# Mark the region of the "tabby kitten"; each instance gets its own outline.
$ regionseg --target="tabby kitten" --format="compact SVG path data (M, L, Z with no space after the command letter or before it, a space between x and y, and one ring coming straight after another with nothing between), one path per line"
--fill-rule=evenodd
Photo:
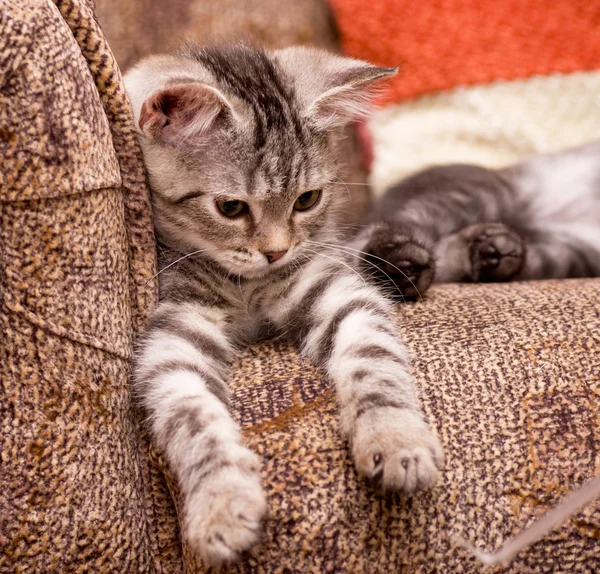
M232 560L258 540L261 519L266 510L257 456L245 447L229 409L227 366L237 347L268 329L287 333L296 338L304 354L324 368L336 387L343 435L348 438L358 472L377 481L383 488L409 492L434 484L442 458L442 448L423 420L408 363L407 350L396 333L390 303L347 264L321 252L320 244L337 242L336 212L345 195L339 190L336 155L345 124L367 111L369 89L376 80L394 74L392 70L306 48L290 48L269 53L238 45L224 48L186 48L179 56L155 56L141 62L126 77L151 186L159 241L161 302L150 321L138 353L134 384L149 414L153 437L176 475L183 498L183 529L189 543L211 564Z
M452 165L430 168L395 185L376 203L369 217L369 223L353 242L354 246L369 253L367 269L377 268L374 274L382 283L394 287L389 292L409 297L424 293L432 282L478 281L497 281L600 276L600 141L582 147L553 154L536 156L518 165L504 169L492 170L472 165Z

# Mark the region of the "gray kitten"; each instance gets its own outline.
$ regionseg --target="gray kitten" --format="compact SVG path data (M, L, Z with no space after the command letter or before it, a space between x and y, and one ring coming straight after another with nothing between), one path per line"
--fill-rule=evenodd
M183 500L182 525L187 542L211 564L232 560L257 541L266 506L261 484L259 459L244 444L230 411L227 381L228 364L239 346L266 331L284 333L296 339L303 353L324 369L337 390L342 435L348 439L357 471L385 488L410 492L435 483L443 449L422 418L408 362L407 350L396 332L391 303L342 259L331 255L338 239L337 213L345 195L338 184L338 151L346 124L368 109L369 91L374 82L396 72L314 49L291 48L269 53L240 46L220 48L187 48L178 56L157 56L144 60L126 76L150 182L160 249L160 303L140 344L135 371L135 387L148 413L154 439L177 477Z
M412 176L390 188L374 207L366 227L353 242L354 246L368 253L365 269L381 281L407 297L423 294L432 282L529 280L535 279L600 276L600 143L593 143L579 148L549 155L536 156L518 165L504 169L492 170L472 165L450 165L431 168Z

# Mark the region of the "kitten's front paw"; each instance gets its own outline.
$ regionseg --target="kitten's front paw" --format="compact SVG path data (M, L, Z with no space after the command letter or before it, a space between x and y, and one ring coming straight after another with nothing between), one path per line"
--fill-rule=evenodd
M385 490L398 490L411 493L418 489L431 487L438 477L438 470L443 463L443 452L441 444L420 416L410 411L393 408L380 408L366 413L356 421L352 442L352 451L356 467L359 473L373 480Z
M469 252L471 264L471 279L475 282L495 282L506 281L514 277L522 268L525 256L525 251L522 239L502 223L484 223L470 226L460 232L462 236L466 238L469 244Z
M374 232L365 250L368 263L363 265L364 270L367 275L371 276L381 284L390 287L389 292L395 299L414 298L423 295L430 286L434 278L434 258L427 247L413 238L409 233L405 233L390 226L378 230Z
M207 564L214 566L238 560L242 552L249 549L259 541L261 533L261 523L267 511L266 501L261 485L257 459L253 454L246 465L226 466L204 480L196 493L189 495L185 510L185 535L191 546L203 559Z

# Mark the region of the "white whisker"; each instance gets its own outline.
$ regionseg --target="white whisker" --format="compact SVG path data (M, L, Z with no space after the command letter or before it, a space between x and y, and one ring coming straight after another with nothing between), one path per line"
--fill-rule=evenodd
M417 293L422 302L423 298L420 292L416 286L404 272L392 263L382 258L372 254L356 249L346 246L339 246L316 242L308 240L306 241L327 248L349 251L355 253L359 253L379 260L388 264L402 274L413 287ZM391 281L395 284L389 275L382 269L378 268ZM370 264L375 267L375 265L366 259L356 255L360 259ZM404 296L398 288L398 290L404 301Z
M400 289L389 275L385 271L363 257L349 252L353 252L354 251L380 259L379 257L357 250L344 246L337 246L311 241L309 240L310 243L326 248L339 250L347 254L355 256L362 261L370 265L384 274L394 286L402 298L405 302L405 297ZM422 298L418 290L412 282L411 283L419 295L422 301ZM404 273L392 264L386 261L386 262L400 271L404 276ZM371 277L375 276L373 272L370 276ZM410 280L405 274L405 276L409 282Z
M160 270L145 283L148 283L157 277L162 273L174 265L185 259L209 250L211 248L207 248L198 250L183 256L174 261Z
M338 178L339 179L335 182L332 183L336 183L344 185L347 193L348 194L348 198L351 202L352 197L347 185L342 180Z
M320 256L325 257L345 266L358 276L366 286L366 282L364 278L361 274L346 263L340 260L335 258L313 250L307 249L307 251L309 251L314 254Z
M555 506L531 525L527 527L514 537L507 541L494 553L488 553L477 549L472 544L458 536L452 537L456 543L471 552L486 566L502 565L506 568L521 551L548 534L600 496L600 475L597 475L577 490L571 492L563 498L561 502Z
M366 183L351 182L347 182L340 180L344 185L351 186L357 186L370 187L370 185Z

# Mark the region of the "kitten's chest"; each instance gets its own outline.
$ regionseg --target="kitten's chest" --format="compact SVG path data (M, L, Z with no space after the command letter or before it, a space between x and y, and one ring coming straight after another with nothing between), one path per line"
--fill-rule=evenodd
M248 316L238 318L231 334L234 341L239 344L248 344L272 336L276 334L276 330L266 317L262 316Z
M279 299L274 285L266 283L257 285L247 285L238 288L236 295L237 303L233 326L238 339L252 341L275 333L270 318L272 309L279 304Z

